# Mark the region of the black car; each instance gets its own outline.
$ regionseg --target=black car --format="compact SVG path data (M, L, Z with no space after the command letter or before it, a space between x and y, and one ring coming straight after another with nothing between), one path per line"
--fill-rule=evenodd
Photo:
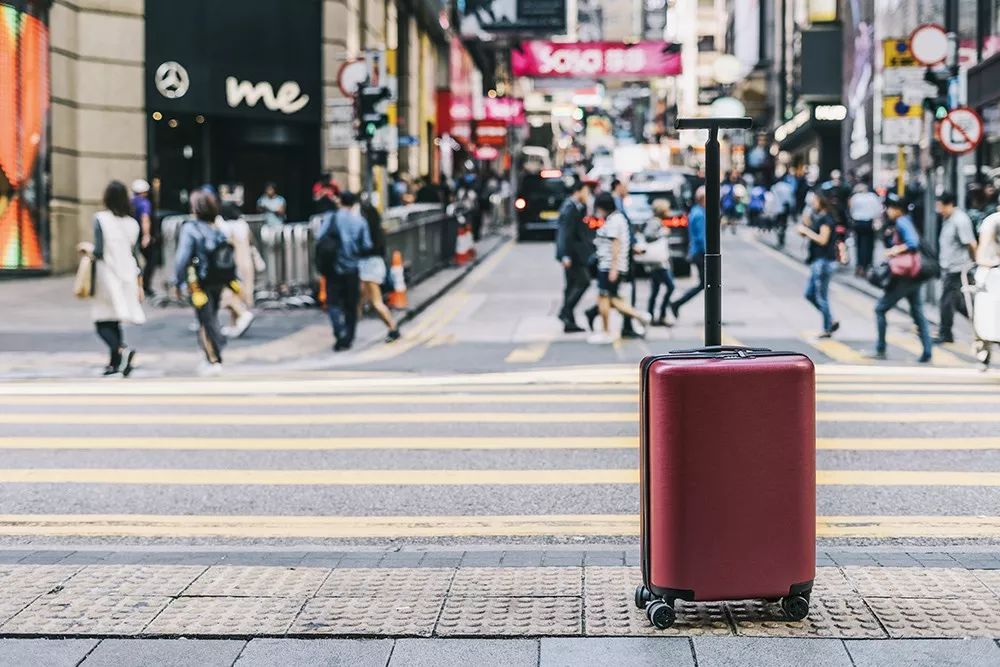
M559 208L569 195L569 187L561 171L554 169L525 174L522 179L514 205L519 240L534 237L554 237L558 226Z
M670 249L671 269L677 277L690 276L691 268L687 257L689 237L687 207L682 204L683 199L682 192L660 181L655 182L651 182L630 186L629 195L625 204L626 213L636 231L648 235L650 234L649 225L658 224L669 228L668 244ZM658 200L665 200L670 206L671 216L661 220L654 220L653 203Z

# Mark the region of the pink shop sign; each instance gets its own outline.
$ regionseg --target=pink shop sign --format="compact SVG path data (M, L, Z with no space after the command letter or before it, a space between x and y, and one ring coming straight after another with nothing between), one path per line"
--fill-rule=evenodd
M675 76L682 72L680 53L672 51L670 43L659 41L644 41L631 44L607 42L556 43L543 40L528 40L512 50L512 69L515 76L542 78L589 78L645 76Z
M523 100L517 98L505 97L500 97L492 98L484 97L485 120L498 121L503 121L508 124L513 125L524 125L525 121L524 106Z

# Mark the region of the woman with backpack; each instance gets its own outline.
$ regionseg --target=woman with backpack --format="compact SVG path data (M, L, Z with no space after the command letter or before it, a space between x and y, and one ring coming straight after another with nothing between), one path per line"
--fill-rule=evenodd
M140 233L139 223L132 217L128 189L120 181L112 181L106 188L103 199L105 209L96 214L93 225L95 243L89 253L95 262L92 305L91 312L99 336L109 347L110 359L102 374L106 376L117 374L128 377L133 368L135 350L125 345L121 323L142 324L146 320L141 304L144 295L142 276L138 261Z
M215 223L220 208L215 195L203 188L192 193L190 202L194 219L185 222L180 229L175 260L175 274L177 290L187 284L192 304L200 327L198 333L199 341L206 357L206 363L201 369L201 375L218 375L222 369L222 348L226 341L220 327L218 315L222 291L225 287L240 289L236 278L232 246Z
M387 271L385 262L386 248L386 238L379 211L367 201L361 205L361 213L368 225L372 243L371 248L365 252L359 263L359 274L361 294L360 308L368 303L387 327L388 331L384 342L388 343L398 340L400 336L397 324L394 320L390 311L383 301L382 286L386 279Z

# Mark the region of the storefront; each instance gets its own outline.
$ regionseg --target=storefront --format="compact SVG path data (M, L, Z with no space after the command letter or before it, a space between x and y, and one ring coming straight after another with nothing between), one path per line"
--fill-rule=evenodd
M189 191L205 183L228 184L244 191L244 210L251 212L266 183L273 180L287 201L289 219L302 219L311 212L310 188L320 172L322 106L322 4L317 0L297 0L295 11L288 11L288 3L282 0L257 0L251 4L240 0L175 0L146 3L146 26L178 26L178 29L146 30L146 98L150 178L157 180L160 210L186 210Z
M49 146L48 133L50 102L49 69L48 1L0 0L0 272L28 273L47 270L49 266L48 200L49 196Z
M787 154L787 164L793 167L804 166L819 178L826 180L833 169L842 169L841 148L842 124L847 115L846 107L839 104L821 104L819 105L806 105L791 119L774 130L774 139L782 152Z
M981 175L996 178L1000 177L1000 148L1000 53L996 53L988 59L970 69L968 75L968 96L969 106L977 109L984 120L984 138L976 154L977 170Z

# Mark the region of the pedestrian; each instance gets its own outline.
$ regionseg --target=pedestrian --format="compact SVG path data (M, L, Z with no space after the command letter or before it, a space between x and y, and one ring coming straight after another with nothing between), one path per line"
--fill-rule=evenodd
M275 182L268 182L265 186L265 192L257 199L257 211L265 215L265 223L270 226L279 226L284 223L286 215L286 201L284 197L278 194Z
M814 201L813 210L806 214L797 228L798 233L809 240L807 261L810 267L810 274L805 297L823 316L823 330L819 338L830 338L840 327L839 322L833 319L829 301L829 286L837 261L837 251L833 217L831 213L831 204L825 196L817 194Z
M158 234L154 228L152 203L149 198L150 186L148 182L143 179L136 179L131 185L132 197L130 201L131 215L140 225L140 251L143 258L142 270L144 291L146 296L153 296L153 278L155 270L159 262L159 245Z
M330 172L323 172L312 188L313 212L318 214L337 209L337 200L340 190L336 181Z
M771 192L779 207L775 217L774 224L777 234L777 241L779 249L784 247L787 227L790 216L795 212L795 193L796 181L791 172L787 172L771 186Z
M340 197L341 207L335 212L327 212L319 233L320 240L328 234L336 234L337 244L336 258L331 265L320 268L326 280L328 313L335 339L334 351L345 351L350 349L354 342L360 303L360 286L359 265L362 257L371 251L373 246L367 221L360 215L358 196L351 192L343 192Z
M650 281L650 293L647 311L654 314L652 326L672 326L673 322L669 317L668 310L675 286L670 264L669 239L670 229L665 222L672 214L668 200L658 199L651 203L654 217L646 231L649 239L640 258L649 267ZM656 304L661 286L665 288L665 293L657 315Z
M688 218L689 222L688 229L689 237L687 259L698 273L698 284L692 287L677 300L669 305L675 320L679 315L680 308L705 289L704 260L706 249L706 224L705 193L704 187L699 187L695 193L695 202L689 212Z
M623 315L637 319L645 326L649 325L652 319L651 315L638 312L620 297L618 292L621 278L628 270L629 262L628 252L629 236L628 222L622 213L616 210L613 196L609 193L602 193L595 198L594 205L595 216L603 222L597 230L595 241L598 275L597 279L599 291L598 310L602 321L603 331L594 333L588 340L589 343L606 344L613 342L610 332L609 311L613 308ZM590 324L593 329L592 319Z
M142 276L137 259L140 249L141 225L132 217L128 189L120 181L113 181L106 187L103 198L104 210L97 213L93 222L94 244L90 253L95 263L91 314L98 335L108 346L110 355L109 362L102 374L108 376L120 373L124 377L128 377L133 369L135 350L125 345L122 323L143 324L146 320L142 307L144 293Z
M922 282L916 278L900 275L892 275L885 287L885 291L875 306L877 329L876 349L870 358L881 360L886 359L886 344L887 314L901 299L906 299L909 304L911 317L917 327L923 351L918 359L919 363L929 363L932 357L932 341L927 320L924 316L921 297ZM908 254L919 253L920 245L920 238L912 221L906 213L906 204L899 196L891 194L886 197L885 210L886 226L884 232L888 248L886 254L891 264L894 258Z
M953 331L954 314L956 310L968 318L964 296L962 292L962 274L968 272L972 267L976 257L977 241L971 220L965 211L956 205L956 196L950 192L942 192L936 199L936 209L942 220L938 246L938 252L942 275L942 290L940 298L940 314L938 334L934 341L938 344L954 342Z
M222 352L225 342L220 326L218 316L223 289L235 281L235 265L231 267L223 266L221 262L227 246L231 249L223 233L215 223L219 213L219 203L214 194L206 189L199 189L192 193L190 202L193 218L182 224L180 229L174 266L177 291L186 284L199 326L198 333L199 343L205 355L205 361L199 370L200 374L208 376L217 375L222 372Z
M246 220L240 215L231 219L226 216L235 213L223 204L220 214L216 220L216 224L233 247L237 275L240 285L239 293L235 292L228 286L224 287L221 296L220 309L229 311L232 324L220 328L225 338L240 338L247 332L256 317L253 311L256 269L263 264L263 259L253 244L253 234Z
M990 269L1000 266L1000 212L994 212L986 217L980 225L976 256L976 263L978 267Z
M617 178L613 178L610 185L610 191L613 197L617 212L624 216L628 227L628 245L627 249L628 265L627 272L623 277L629 286L629 295L628 304L634 308L636 306L635 263L636 234L625 207L625 200L628 195L628 189L625 183ZM622 321L621 338L638 338L643 335L635 331L631 317L625 316Z
M576 179L570 187L570 194L562 204L559 210L558 225L556 241L556 258L563 266L565 283L562 305L559 312L559 319L564 324L564 333L577 333L585 330L576 323L574 311L583 295L590 285L589 263L594 251L594 233L584 221L590 196L590 188L582 181Z
M385 261L386 251L386 237L380 213L370 202L364 202L361 207L361 212L368 225L371 247L363 256L358 267L361 290L361 307L368 303L388 329L385 342L390 343L400 338L398 327L389 309L383 301L382 288L387 276L387 269Z
M882 203L878 196L867 184L862 182L857 184L849 200L849 214L853 222L853 230L855 235L856 257L856 275L860 277L864 276L872 265L873 261L875 238L875 227L882 213Z

